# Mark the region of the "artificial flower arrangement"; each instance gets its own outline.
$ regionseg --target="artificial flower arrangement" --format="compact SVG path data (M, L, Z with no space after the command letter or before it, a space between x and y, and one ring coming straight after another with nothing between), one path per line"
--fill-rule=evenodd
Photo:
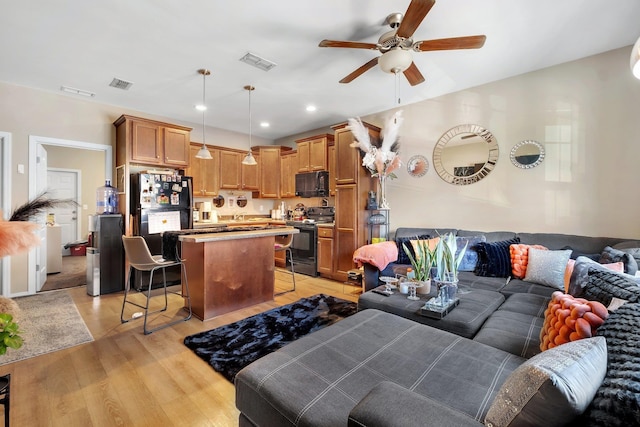
M397 177L393 172L400 167L401 163L399 155L399 129L403 119L401 115L402 111L397 111L388 119L385 126L382 130L380 139L372 142L371 137L367 129L363 124L360 118L349 118L347 127L353 134L356 141L350 145L353 147L358 147L364 154L362 165L366 167L371 173L373 177L384 177L395 178Z

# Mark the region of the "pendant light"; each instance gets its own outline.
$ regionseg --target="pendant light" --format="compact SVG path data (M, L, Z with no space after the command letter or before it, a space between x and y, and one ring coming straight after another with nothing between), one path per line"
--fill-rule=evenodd
M198 152L195 157L201 159L213 159L206 145L205 140L205 112L207 108L205 101L205 91L206 87L205 83L206 79L206 76L210 75L210 70L206 69L199 69L198 72L199 74L203 75L203 97L202 104L196 108L202 111L202 136L203 144Z
M630 59L630 66L633 76L640 80L640 38L638 38L633 47L631 52Z
M251 92L256 88L250 85L247 85L243 88L249 92L249 150L242 162L243 165L248 165L250 166L257 165L257 162L253 156L251 151L252 131L252 119L251 114L252 110L251 105Z

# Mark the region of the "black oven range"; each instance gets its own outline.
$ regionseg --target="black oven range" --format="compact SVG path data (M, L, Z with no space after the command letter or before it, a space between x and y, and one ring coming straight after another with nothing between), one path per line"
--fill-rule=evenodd
M302 220L291 221L287 221L286 224L294 227L299 230L299 234L294 234L291 248L295 272L315 277L318 276L317 267L317 224L322 223L333 223L335 219L335 208L330 206L323 206L321 207L309 207L306 211L306 218ZM286 266L290 269L292 267Z

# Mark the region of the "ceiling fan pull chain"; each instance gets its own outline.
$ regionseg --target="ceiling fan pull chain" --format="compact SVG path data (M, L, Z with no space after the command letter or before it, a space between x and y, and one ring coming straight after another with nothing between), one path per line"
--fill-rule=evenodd
M400 105L401 103L400 93L399 82L399 72L396 72L394 73L395 77L395 97L397 100L397 104Z

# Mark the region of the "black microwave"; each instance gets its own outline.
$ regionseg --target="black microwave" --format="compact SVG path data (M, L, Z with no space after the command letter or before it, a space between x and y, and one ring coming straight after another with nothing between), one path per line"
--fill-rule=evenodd
M317 172L299 173L295 175L295 196L306 198L313 197L325 197L329 195L329 178L328 171L315 171Z

